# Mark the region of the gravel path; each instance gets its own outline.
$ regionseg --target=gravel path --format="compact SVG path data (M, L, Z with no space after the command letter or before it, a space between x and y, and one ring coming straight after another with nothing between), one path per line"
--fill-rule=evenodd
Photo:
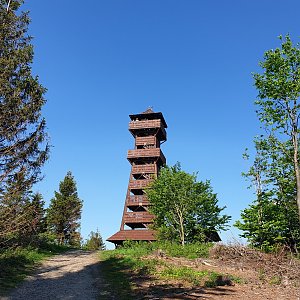
M4 300L33 300L78 299L82 300L89 299L96 299L99 294L101 282L99 271L99 259L96 252L76 250L52 257L41 265L32 276L27 277L26 280L7 297L0 298Z

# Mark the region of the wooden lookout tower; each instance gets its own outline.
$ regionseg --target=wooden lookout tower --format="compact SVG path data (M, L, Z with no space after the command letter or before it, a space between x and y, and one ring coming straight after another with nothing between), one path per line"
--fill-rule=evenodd
M153 223L153 216L148 210L149 206L149 202L145 193L145 189L158 174L159 168L167 163L164 155L160 148L161 144L166 141L167 137L166 132L167 125L161 112L154 112L151 108L140 114L130 115L129 131L135 139L135 145L134 150L129 150L127 158L131 165L131 170L120 230L106 240L120 246L125 240L142 241L156 241L155 232L148 227Z

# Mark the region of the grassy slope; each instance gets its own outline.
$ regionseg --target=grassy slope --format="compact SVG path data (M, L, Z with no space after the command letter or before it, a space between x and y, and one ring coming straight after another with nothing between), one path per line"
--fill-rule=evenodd
M182 246L174 244L169 244L154 243L150 244L132 244L127 247L114 250L101 252L102 272L106 280L109 284L111 292L113 290L115 299L132 299L132 296L138 292L137 283L147 281L155 282L162 281L166 282L172 280L184 282L192 286L202 284L206 286L211 286L222 285L222 282L218 282L222 275L215 272L194 270L194 268L183 266L176 266L159 259L159 255L166 255L170 257L183 257L193 259L200 257L204 258L208 256L211 244L197 244ZM154 252L155 256L151 256ZM231 280L235 280L232 276Z
M66 251L68 249L61 247L53 246L45 250L29 249L25 249L21 248L12 250L4 250L0 251L0 296L5 295L10 289L14 287L24 279L34 268L39 262L46 258L59 253Z

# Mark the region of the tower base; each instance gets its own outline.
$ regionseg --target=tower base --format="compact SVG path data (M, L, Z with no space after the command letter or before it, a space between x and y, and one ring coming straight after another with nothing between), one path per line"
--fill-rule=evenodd
M124 241L128 240L137 241L148 241L148 242L157 240L155 236L155 231L153 230L120 230L109 238L106 240L113 243L116 245L122 245Z

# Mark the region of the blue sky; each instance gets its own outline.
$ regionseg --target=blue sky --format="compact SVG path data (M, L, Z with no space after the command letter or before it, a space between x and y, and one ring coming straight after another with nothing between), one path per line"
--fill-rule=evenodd
M241 157L246 147L253 151L252 139L259 131L259 124L255 114L254 102L257 92L253 86L252 72L260 71L258 64L266 50L280 46L277 35L289 33L294 41L299 41L300 32L299 1L285 0L218 1L206 0L112 0L106 1L36 0L27 2L22 8L30 10L31 21L30 32L34 37L35 56L33 70L48 91L46 95L47 101L44 110L52 146L51 157L43 169L46 178L34 188L41 192L48 204L68 170L72 171L77 183L79 196L84 200L82 219L82 233L85 238L91 230L99 229L104 239L119 230L130 170L130 166L126 159L127 150L133 148L133 139L128 130L129 114L139 113L150 107L163 113L168 125L168 140L162 147L169 165L174 165L178 160L186 172L199 172L199 180L210 179L221 206L227 205L226 213L232 216L233 221L238 219L241 211L254 199L253 191L247 189L248 184L241 175L249 166ZM238 231L234 228L220 235L226 241L238 238Z

